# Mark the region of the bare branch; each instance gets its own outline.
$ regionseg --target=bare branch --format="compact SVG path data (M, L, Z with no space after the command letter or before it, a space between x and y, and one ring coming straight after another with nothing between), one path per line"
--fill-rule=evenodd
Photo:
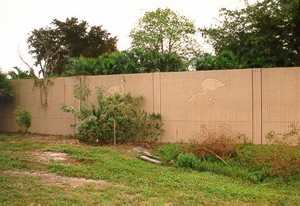
M226 165L227 165L227 164L224 159L220 157L220 156L216 154L212 151L208 149L203 147L202 149L210 153L219 159Z
M29 69L30 71L34 69L31 67L30 66L24 59L23 59L19 49L19 45L18 47L18 53L21 60L25 65L26 63L26 65Z

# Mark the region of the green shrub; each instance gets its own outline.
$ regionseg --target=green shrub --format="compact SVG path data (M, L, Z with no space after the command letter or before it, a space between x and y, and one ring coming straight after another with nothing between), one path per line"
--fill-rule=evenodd
M173 144L169 143L171 144L165 144L154 152L165 162L170 162L175 161L179 154L182 153L180 146L177 144Z
M74 86L74 96L81 101L79 109L64 105L61 108L66 112L71 112L75 117L78 120L75 126L77 130L77 134L82 141L94 143L100 142L101 143L108 143L112 141L114 133L114 121L116 124L116 135L119 142L126 142L130 141L134 143L138 142L155 141L163 132L160 114L151 114L138 110L138 106L142 100L142 96L135 97L128 93L122 94L116 93L106 97L103 88L98 88L97 93L97 105L92 104L87 106L86 100L90 93L88 86Z
M18 107L14 110L14 114L16 117L16 124L17 124L19 128L22 133L27 133L28 130L31 126L31 121L32 117L31 113L24 109L25 108Z
M188 168L195 169L196 163L197 163L197 159L195 155L192 153L183 153L179 154L175 162L175 166L182 168Z
M108 53L103 54L96 58L88 58L84 57L74 58L70 58L67 66L65 70L63 75L66 76L91 75L102 75L117 74L140 73L146 73L160 71L160 72L181 71L186 71L187 66L185 61L179 56L173 53L165 53L161 54L158 52L148 50L138 49L133 49L129 51L119 51Z
M11 100L13 96L12 89L12 87L10 83L5 74L3 74L0 70L0 102L3 102Z

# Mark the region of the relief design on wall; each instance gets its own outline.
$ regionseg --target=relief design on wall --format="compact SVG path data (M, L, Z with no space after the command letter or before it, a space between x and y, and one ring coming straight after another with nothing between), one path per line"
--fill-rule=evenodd
M125 93L125 89L126 81L124 76L122 76L122 79L120 81L120 85L113 85L109 87L108 88L106 91L109 95L112 95L116 93L124 94Z
M208 105L214 104L216 97L212 92L219 89L223 89L225 90L227 89L224 83L218 79L209 77L210 78L206 78L201 82L200 86L200 90L198 91L194 94L189 97L188 97L187 101L191 103L197 99L197 97L207 95L207 101Z

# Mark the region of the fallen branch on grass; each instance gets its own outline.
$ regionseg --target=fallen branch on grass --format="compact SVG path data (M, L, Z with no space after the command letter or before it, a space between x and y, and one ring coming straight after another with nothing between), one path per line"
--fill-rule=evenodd
M226 161L218 155L216 154L212 151L208 149L203 147L203 148L200 149L204 150L208 152L220 160L226 165L227 165Z
M146 161L157 164L161 164L161 162L159 160L152 158L149 157L144 155L140 155L142 156L139 156L139 158L145 161Z

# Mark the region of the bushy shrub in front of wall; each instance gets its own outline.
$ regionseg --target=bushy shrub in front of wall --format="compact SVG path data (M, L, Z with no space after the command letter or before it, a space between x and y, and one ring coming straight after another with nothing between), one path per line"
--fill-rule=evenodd
M81 103L78 109L66 105L62 105L62 109L63 111L72 113L78 121L75 126L77 130L77 134L80 140L93 143L108 143L112 142L114 134L114 125L115 127L115 132L118 142L130 142L137 143L135 142L155 141L163 132L160 114L150 114L144 111L139 110L138 107L143 99L140 95L136 97L129 93L122 94L118 93L109 96L105 96L105 92L102 88L98 88L97 93L97 104L88 105L86 102L86 98L90 95L90 89L86 86L74 86L74 95Z

